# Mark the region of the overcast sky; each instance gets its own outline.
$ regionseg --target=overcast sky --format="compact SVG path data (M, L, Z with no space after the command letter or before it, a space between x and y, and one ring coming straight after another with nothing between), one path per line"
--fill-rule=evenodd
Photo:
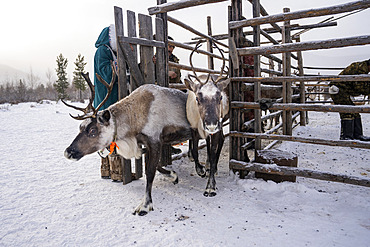
M94 43L103 28L114 22L113 7L118 6L123 8L124 16L127 9L137 13L148 14L148 8L156 5L156 0L68 0L61 1L39 0L15 0L3 2L0 9L0 29L2 34L0 41L0 64L7 65L28 73L32 68L32 72L44 78L47 70L55 71L57 56L61 53L69 60L68 75L71 79L74 67L73 63L80 52L84 56L87 63L86 71L93 72L93 58L95 51ZM213 34L227 33L227 7L230 1L170 12L170 15L206 34L206 17L211 15ZM361 35L370 35L370 10L368 9L356 14L345 18L338 21L338 26L312 30L302 35L302 41L316 40L349 37ZM365 46L316 51L303 52L304 64L308 66L345 67L353 61L370 59L370 45ZM261 0L261 3L270 14L276 14L281 13L284 7L289 7L293 11L335 5L350 2L345 0L311 0L307 1L293 0ZM168 33L177 41L183 42L188 41L196 35L170 24ZM180 63L188 64L189 52L176 48L174 52L180 59ZM292 21L292 23L307 24L314 24L331 16ZM249 1L243 0L244 7L243 14L246 18L251 18L251 9ZM318 73L311 70L305 73ZM322 73L330 74L326 70ZM280 39L279 35L274 38Z

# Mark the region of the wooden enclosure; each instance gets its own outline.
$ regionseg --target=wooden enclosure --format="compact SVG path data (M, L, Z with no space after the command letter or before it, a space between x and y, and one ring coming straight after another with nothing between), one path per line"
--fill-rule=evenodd
M330 81L370 81L370 75L346 76L316 76L305 74L303 69L311 69L303 65L302 51L366 45L370 43L370 35L337 39L327 39L319 41L301 41L300 35L310 29L337 26L335 19L309 25L291 25L291 20L345 13L370 8L370 0L357 1L335 6L292 12L286 7L281 14L269 15L259 0L249 0L253 8L253 13L242 13L242 0L231 0L228 9L229 30L225 30L225 34L212 34L211 18L207 17L208 32L205 34L168 14L173 11L208 4L225 1L221 0L208 1L200 0L185 0L168 3L164 0L157 0L157 5L148 8L149 15L138 14L139 38L136 33L136 13L127 10L127 21L123 20L122 9L115 6L115 20L118 45L119 78L126 78L126 71L129 71L131 80L129 89L125 79L119 81L120 97L125 97L127 93L144 83L156 83L162 86L184 89L183 84L169 84L168 68L175 67L187 72L193 69L187 64L179 64L168 61L168 44L190 51L194 49L195 44L199 42L207 42L207 50L198 49L198 53L208 57L208 68L194 68L195 72L217 74L221 72L214 68L214 59L223 59L213 44L228 52L228 74L232 81L229 86L230 114L229 126L230 132L229 168L235 171L255 171L272 173L277 172L253 161L247 162L247 148L254 146L255 151L272 148L277 142L288 141L311 143L319 145L348 146L358 148L370 148L370 144L353 141L333 141L314 138L300 138L292 136L294 126L307 124L307 111L324 111L370 113L370 105L352 106L326 105L316 100L321 91L309 91L310 87L323 88ZM353 177L349 180L346 176L338 174L330 176L324 172L302 170L301 168L290 167L285 170L287 174L349 183L370 186L370 180ZM184 43L168 40L168 21L195 35L191 41ZM132 176L130 161L124 161L124 183L130 181L131 177L139 178L142 172L141 161L137 159L134 176ZM283 121L264 129L262 123L267 120L281 117ZM170 164L172 159L169 147L164 151L162 165ZM281 40L275 40L270 33L281 33ZM269 95L272 90L282 93L277 97ZM313 101L305 101L314 92L316 96ZM245 76L247 69L253 72L253 76ZM253 119L248 119L247 112L253 112ZM125 35L123 23L127 23L127 35ZM253 31L243 31L244 27L252 27ZM155 67L152 60L154 53L157 59ZM247 64L244 58L251 58L252 63ZM268 42L261 42L261 35L266 38ZM261 140L274 140L267 144ZM265 23L272 26L262 28ZM245 130L253 128L253 133ZM270 112L264 114L263 108ZM152 22L156 24L152 31ZM202 20L207 18L197 17ZM279 22L284 23L280 27Z

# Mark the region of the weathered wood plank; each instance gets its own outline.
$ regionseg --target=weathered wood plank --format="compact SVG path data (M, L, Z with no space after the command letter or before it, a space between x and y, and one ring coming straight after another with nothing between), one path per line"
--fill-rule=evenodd
M149 40L141 38L129 37L124 37L123 35L122 40L122 41L128 43L138 45L140 45L154 47L164 48L165 46L164 42L161 42L153 40Z
M118 88L118 100L122 99L128 95L127 81L126 72L126 60L122 50L120 46L118 46L117 49L117 60ZM118 37L119 35L123 35L124 30L123 27L123 18L122 9L118 7L115 6L114 9L116 36L117 41L116 39L117 44L119 42Z
M144 46L140 46L140 68L143 75L144 83L147 84L154 84L155 82L155 71L154 67L153 58L154 54L153 47ZM138 15L139 25L139 37L142 38L146 39L151 40L153 39L152 20L150 16L140 14Z
M133 38L137 36L136 29L136 19L135 12L129 11L128 9L127 14L127 21L128 37L129 37ZM130 64L135 64L138 72L140 71L137 67L138 62L137 55L137 45L133 44L130 44L129 47L131 48L133 56L129 57L131 61ZM131 75L133 74L132 70L131 68L130 82L130 86L131 92L136 89L138 85L142 85L143 81L136 81L135 77ZM124 39L124 36L120 37Z
M370 179L366 178L363 178L341 174L339 174L328 172L317 171L304 168L294 167L277 166L276 164L272 164L250 163L244 162L233 159L231 159L229 163L231 168L241 170L246 170L265 173L283 175L291 175L321 180L338 182L356 185L370 187Z
M240 56L245 55L270 54L280 53L285 52L294 52L299 51L314 50L334 48L362 45L370 44L370 35L363 35L365 36L360 36L345 38L331 39L327 40L313 41L294 43L285 44L268 46L260 47L238 48L237 51Z
M227 0L182 0L182 1L167 3L148 8L148 11L150 15L169 12L172 11L190 7L196 6L213 3L222 2Z
M131 76L136 80L133 80L135 88L139 87L144 81L144 79L138 67L138 64L132 59L128 59L134 57L136 53L134 53L134 48L127 43L121 41L122 36L117 36L117 37L119 41L118 43L122 50L126 60L129 66L131 72Z
M156 81L158 85L163 86L168 86L167 84L168 80L166 80L166 72L165 74L166 68L166 53L165 46L162 47L164 48L157 48L156 53L156 67L155 65L156 71ZM164 41L165 39L163 27L163 20L159 18L155 18L156 32L156 38L158 41L162 41L165 45Z
M304 10L287 13L272 15L250 19L238 21L233 21L229 22L229 28L232 29L240 28L244 27L264 24L269 23L276 23L276 22L292 20L306 18L322 16L342 13L356 10L361 9L365 9L370 7L370 0L364 0L360 1L351 2L346 4L332 6L328 7Z

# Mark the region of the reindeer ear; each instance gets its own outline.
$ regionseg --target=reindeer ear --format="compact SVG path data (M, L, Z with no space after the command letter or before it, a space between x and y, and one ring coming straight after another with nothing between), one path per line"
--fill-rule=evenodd
M217 84L216 84L220 91L222 91L227 87L230 82L230 78L217 82Z
M191 91L196 92L197 88L198 90L198 85L200 85L196 83L191 80L190 75L188 75L188 77L184 79L184 82L188 90L189 89Z
M109 125L109 121L111 117L110 111L108 110L104 110L102 114L98 114L98 121L103 124L105 125Z

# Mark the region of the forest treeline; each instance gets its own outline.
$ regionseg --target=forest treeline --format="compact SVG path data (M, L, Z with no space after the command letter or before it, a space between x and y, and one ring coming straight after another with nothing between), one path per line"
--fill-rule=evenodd
M47 82L41 82L39 77L33 74L32 69L26 79L15 79L7 81L2 85L0 85L0 104L7 103L17 104L23 102L38 102L42 100L50 100L57 101L61 99L76 101L82 101L85 99L90 97L90 90L86 90L86 84L81 74L81 72L85 73L84 69L86 65L84 61L84 57L79 54L74 63L75 67L72 81L69 82L66 71L68 64L68 60L61 54L56 58L57 66L55 70L58 78L53 82L51 70L46 73L47 78Z

